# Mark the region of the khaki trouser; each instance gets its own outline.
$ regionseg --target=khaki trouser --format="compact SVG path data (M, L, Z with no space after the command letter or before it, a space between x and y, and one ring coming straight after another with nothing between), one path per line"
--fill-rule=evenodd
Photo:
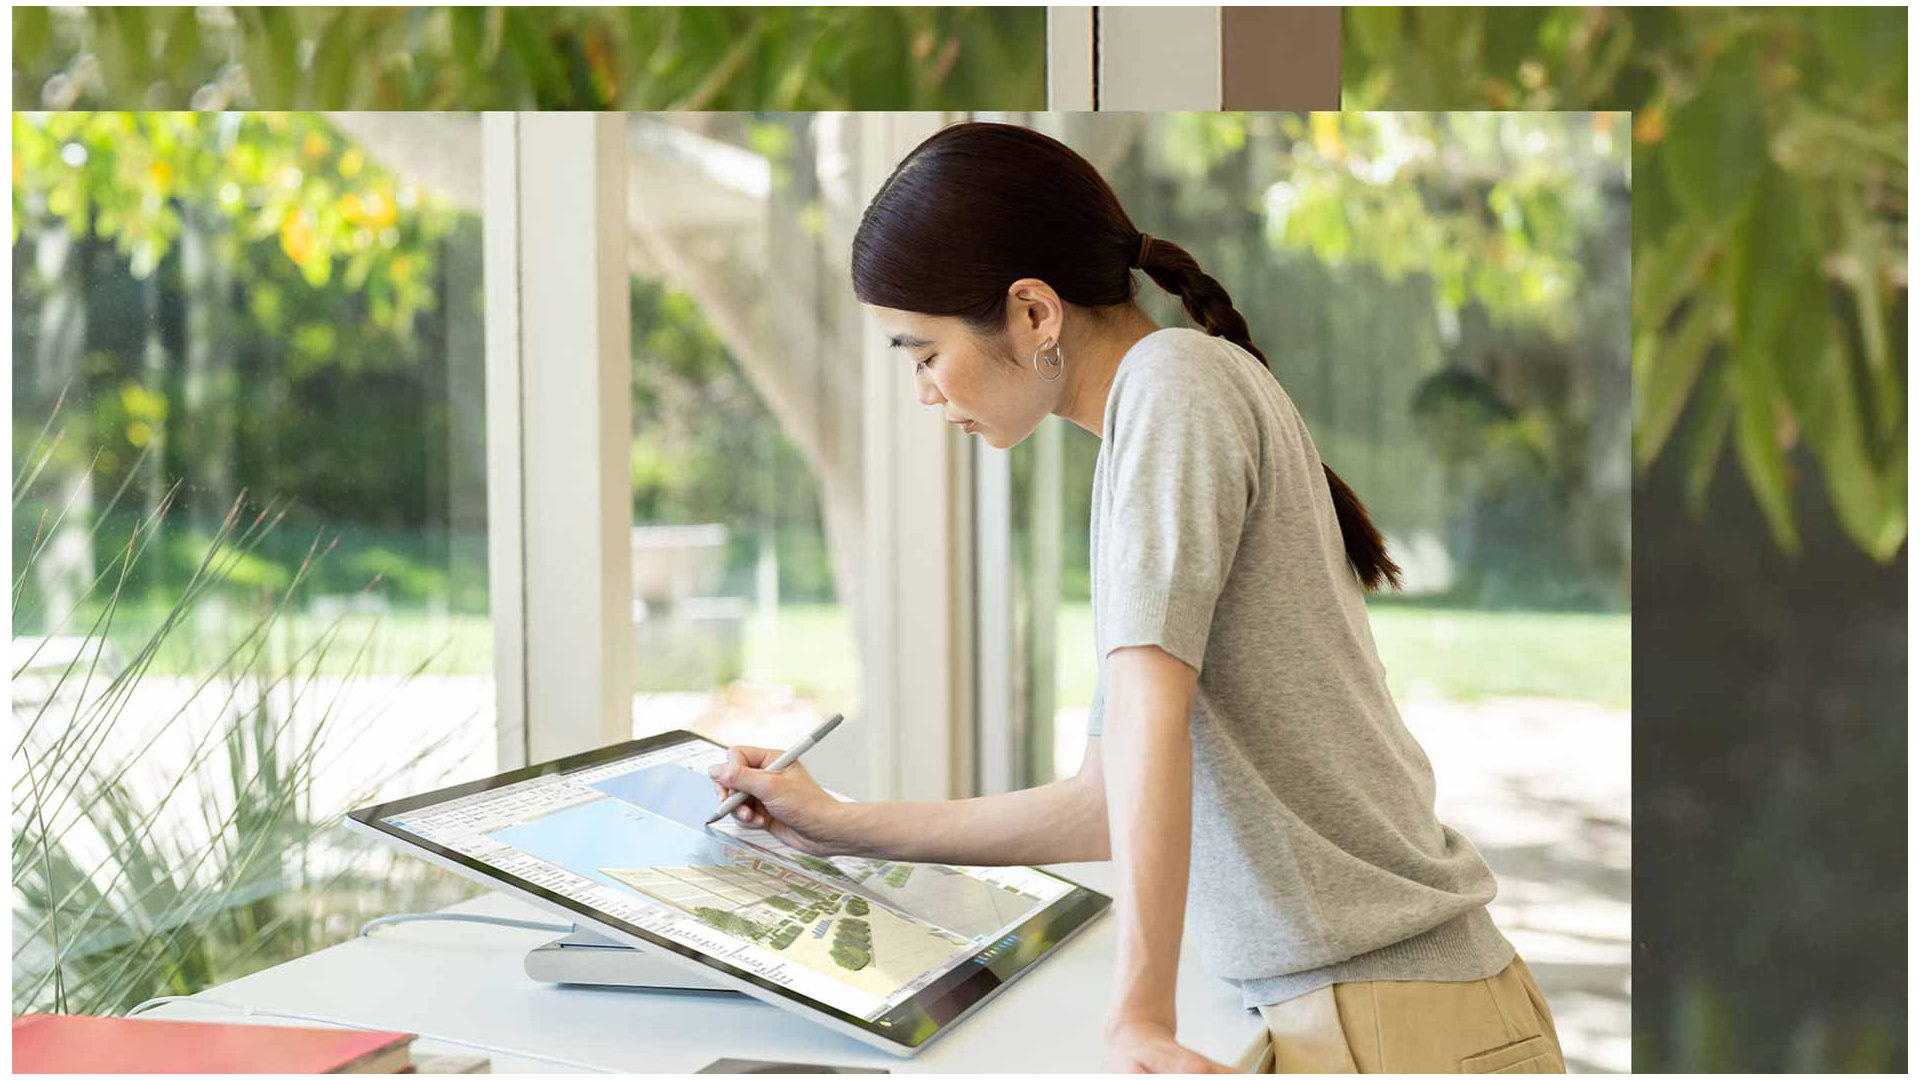
M1378 981L1336 984L1261 1010L1273 1044L1272 1072L1553 1073L1566 1071L1551 1011L1523 961L1518 957L1492 978L1466 982Z

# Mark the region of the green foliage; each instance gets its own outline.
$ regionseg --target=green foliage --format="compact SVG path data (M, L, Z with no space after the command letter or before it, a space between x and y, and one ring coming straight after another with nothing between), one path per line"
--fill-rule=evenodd
M1686 415L1693 417L1680 444L1696 514L1728 440L1781 548L1798 550L1788 453L1803 440L1814 451L1837 519L1857 546L1886 564L1906 543L1906 390L1904 367L1906 272L1906 11L1898 8L1460 8L1349 8L1343 40L1344 108L1633 110L1633 294L1636 464L1643 471L1670 446Z
M1544 325L1562 337L1571 330L1580 278L1579 244L1601 215L1606 182L1625 175L1625 128L1612 117L1582 118L1316 113L1304 117L1185 113L1168 118L1168 156L1178 162L1180 146L1232 160L1247 142L1247 128L1277 125L1286 162L1262 196L1265 232L1275 248L1309 251L1330 267L1353 263L1373 267L1390 283L1416 272L1431 278L1440 301L1456 311L1471 302L1483 306L1495 319ZM1197 128L1211 132L1204 140L1182 132Z
M650 523L737 522L758 516L763 490L741 482L740 461L763 458L779 449L765 434L774 422L691 296L637 278L631 285L632 328L634 340L633 401L635 437L630 454L636 521Z
M853 916L863 917L869 914L870 906L864 898L856 896L849 896L845 906L846 913Z
M692 296L653 282L634 278L631 285L631 318L635 359L632 379L634 431L629 468L637 524L699 524L719 522L730 524L724 593L746 592L763 542L772 542L778 551L779 583L782 599L832 601L835 591L819 518L819 484L807 462L781 432L779 422L756 392Z
M1045 103L1043 9L941 7L311 8L16 8L13 99L23 107L74 108L480 110L744 110L1039 108Z
M130 607L167 609L175 587L200 559L225 505L245 490L272 492L285 501L289 527L271 533L226 578L233 589L282 589L303 556L294 535L328 524L342 533L342 548L308 583L317 594L357 593L374 582L385 596L403 600L446 599L458 610L485 610L484 548L432 518L448 502L449 446L463 438L478 455L478 390L456 385L479 377L477 337L459 347L456 324L478 325L479 291L451 288L455 271L478 285L479 221L380 165L316 115L15 114L13 211L15 278L14 450L18 456L60 400L65 408L46 460L61 475L87 474L95 491L131 490L148 506L175 479L183 480L183 522L122 592ZM106 549L124 542L143 510L81 507ZM65 496L42 487L15 508L16 541ZM467 465L462 502L479 502L478 465ZM456 416L454 400L463 393L472 406Z
M336 274L365 305L366 319L403 337L411 334L415 314L434 306L434 248L451 229L454 215L442 198L382 170L320 117L308 114L96 113L13 114L13 241L50 221L62 222L72 236L111 240L137 280L149 279L172 250L189 218L213 228L223 257L236 259L242 246L272 240L312 290L323 289ZM288 326L282 317L282 285L251 301L266 328L277 333L291 328L309 353L326 354L338 345L336 321L305 321Z

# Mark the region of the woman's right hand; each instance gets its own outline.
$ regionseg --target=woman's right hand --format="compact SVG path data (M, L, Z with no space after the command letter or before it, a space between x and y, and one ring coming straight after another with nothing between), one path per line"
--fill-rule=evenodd
M722 798L741 790L751 796L732 812L735 820L744 826L768 830L777 840L804 853L821 856L847 852L844 825L849 805L835 798L814 781L802 763L796 762L777 772L765 770L783 751L749 746L731 746L726 763L708 769Z

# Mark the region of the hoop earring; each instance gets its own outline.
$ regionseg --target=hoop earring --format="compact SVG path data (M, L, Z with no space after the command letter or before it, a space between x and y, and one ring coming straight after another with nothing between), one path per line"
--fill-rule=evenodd
M1064 351L1058 342L1045 341L1034 350L1032 357L1032 363L1037 376L1043 381L1049 382L1058 380L1064 372ZM1052 356L1044 361L1045 369L1053 371L1049 376L1043 368L1042 352L1046 350L1050 343L1052 350Z

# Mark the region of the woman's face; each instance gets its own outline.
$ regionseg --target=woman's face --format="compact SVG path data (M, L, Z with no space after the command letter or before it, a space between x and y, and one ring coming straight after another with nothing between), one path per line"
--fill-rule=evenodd
M932 316L882 307L871 307L889 345L908 363L914 364L916 395L921 403L940 408L946 419L997 448L1006 449L1026 439L1049 414L1058 398L1060 381L1042 381L1018 355L1013 333L996 339L974 332L957 316Z

